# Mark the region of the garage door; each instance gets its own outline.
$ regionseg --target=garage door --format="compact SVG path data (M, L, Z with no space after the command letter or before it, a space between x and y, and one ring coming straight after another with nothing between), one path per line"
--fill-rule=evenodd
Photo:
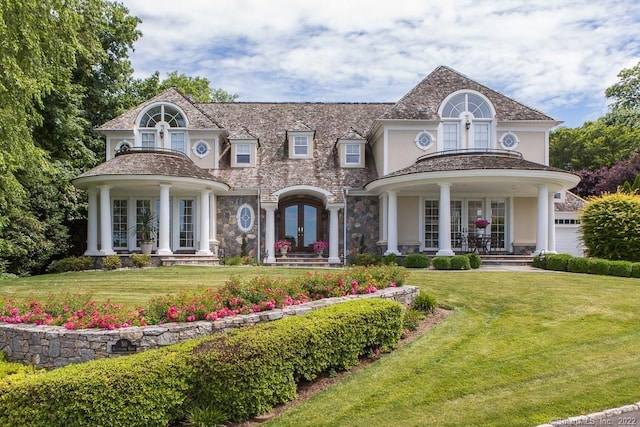
M579 239L579 226L574 224L568 225L556 225L555 235L556 233L556 252L561 253L567 253L580 257L584 256L584 246Z

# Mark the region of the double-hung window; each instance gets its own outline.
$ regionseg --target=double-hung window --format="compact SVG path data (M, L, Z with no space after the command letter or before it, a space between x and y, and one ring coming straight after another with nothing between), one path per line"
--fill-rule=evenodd
M361 154L360 150L361 144L345 144L345 163L349 165L356 165L360 164L361 160Z
M251 165L251 144L241 144L236 144L236 165Z
M294 138L294 142L293 146L294 150L294 155L297 156L301 156L305 157L308 156L308 137L306 136L295 136Z
M170 133L171 143L171 149L186 154L185 136L184 132L172 132Z

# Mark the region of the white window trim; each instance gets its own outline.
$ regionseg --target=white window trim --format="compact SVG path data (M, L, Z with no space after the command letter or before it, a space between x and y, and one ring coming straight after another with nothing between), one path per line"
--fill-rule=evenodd
M134 145L132 141L126 139L121 141L115 146L114 150L116 153L120 151L124 145L128 145L129 148L133 147Z
M303 132L297 131L289 131L287 136L288 140L289 148L289 159L312 159L314 150L314 131L307 131ZM295 154L295 146L296 139L302 137L306 138L306 154Z
M362 162L362 144L356 143L345 143L344 148L344 161L345 165L354 166L360 165ZM348 150L349 147L354 147L357 149L357 153L349 153ZM349 161L348 159L350 155L352 156L357 155L357 161Z
M435 140L435 139L431 133L423 130L417 134L414 140L414 141L416 145L419 149L424 151L428 150L433 147ZM422 136L426 136L430 139L429 143L425 146L424 146L420 144L420 140Z
M509 150L515 150L519 143L519 139L516 134L510 131L509 131L502 134L499 140L500 145L502 149ZM504 145L504 139L509 136L511 136L515 139L515 143L511 146L508 146Z
M201 139L197 141L192 145L192 151L195 156L202 159L203 158L207 156L211 152L211 148L209 143ZM206 151L202 154L197 151L197 147L203 144L206 146Z
M236 215L237 223L239 230L243 232L247 232L253 229L255 222L255 212L252 206L248 204L242 204L242 205L238 207L237 213ZM248 208L250 212L251 218L251 219L250 223L248 227L244 227L242 226L241 215L242 211L246 208Z

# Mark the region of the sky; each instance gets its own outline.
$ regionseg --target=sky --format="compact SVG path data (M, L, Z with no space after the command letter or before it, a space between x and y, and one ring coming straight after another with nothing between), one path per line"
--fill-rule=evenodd
M564 122L565 127L578 127L605 114L609 102L604 95L605 89L618 81L618 72L640 63L640 0L632 0L350 0L119 0L143 22L138 27L143 33L130 56L137 78L145 78L158 70L163 78L172 70L193 77L207 77L212 86L239 95L238 101L292 102L396 102L439 65L445 65L487 86Z

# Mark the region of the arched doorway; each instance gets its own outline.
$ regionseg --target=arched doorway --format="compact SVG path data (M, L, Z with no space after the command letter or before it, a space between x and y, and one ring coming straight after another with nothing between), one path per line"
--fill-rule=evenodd
M278 239L286 239L292 242L291 252L313 252L313 243L317 241L323 240L323 220L322 222L324 208L323 203L319 200L311 197L299 196L294 196L282 200L279 205L280 218L279 225Z

